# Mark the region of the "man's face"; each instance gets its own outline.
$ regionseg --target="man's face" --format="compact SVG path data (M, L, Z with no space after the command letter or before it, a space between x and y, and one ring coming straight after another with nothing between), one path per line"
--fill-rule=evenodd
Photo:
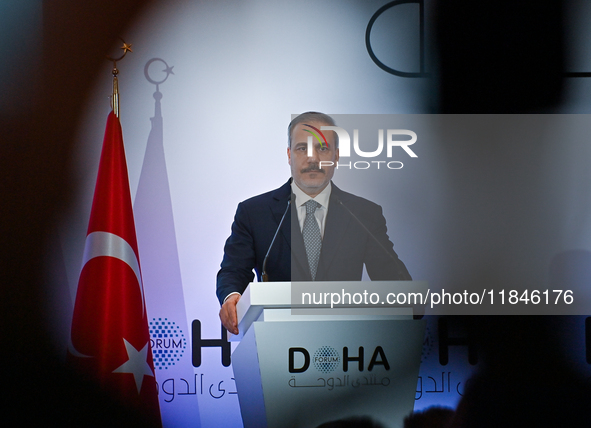
M296 184L307 194L313 197L320 193L328 184L332 178L339 156L338 149L336 148L334 132L330 131L322 132L328 141L326 145L320 135L321 145L314 135L307 131L311 131L318 135L318 132L302 123L298 123L292 131L291 146L287 149L288 159L288 163L290 164L292 176ZM308 137L312 137L313 149L312 156L308 156ZM322 126L327 126L328 124L316 122L309 122L308 124L318 129ZM324 165L320 168L320 161L333 162L331 166Z

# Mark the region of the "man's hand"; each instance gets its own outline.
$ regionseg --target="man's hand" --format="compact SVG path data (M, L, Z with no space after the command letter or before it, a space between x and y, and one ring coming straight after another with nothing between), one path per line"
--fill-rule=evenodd
M221 321L225 328L231 333L235 335L239 334L238 326L236 306L241 297L239 294L235 294L228 297L221 307L219 314Z

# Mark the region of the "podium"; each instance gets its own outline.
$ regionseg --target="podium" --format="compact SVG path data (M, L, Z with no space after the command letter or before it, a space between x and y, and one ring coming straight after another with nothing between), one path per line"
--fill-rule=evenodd
M230 337L231 341L241 341L232 354L234 373L244 428L306 427L313 428L325 422L353 416L368 416L388 427L402 427L403 418L413 410L425 327L424 320L413 320L412 308L362 308L350 307L331 311L309 304L300 316L292 305L292 283L251 283L238 303L239 335ZM382 287L413 286L417 281L380 282ZM361 283L339 283L347 290ZM370 289L375 282L364 282L366 288ZM321 289L323 283L314 283Z

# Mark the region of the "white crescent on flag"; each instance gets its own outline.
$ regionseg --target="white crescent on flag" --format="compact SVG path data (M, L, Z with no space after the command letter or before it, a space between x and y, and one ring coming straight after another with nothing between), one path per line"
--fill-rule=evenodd
M82 270L88 261L94 258L103 256L116 258L128 264L135 274L137 279L141 295L142 309L142 314L144 314L145 308L143 288L138 258L129 243L122 238L112 233L99 231L90 233L87 237L83 257Z

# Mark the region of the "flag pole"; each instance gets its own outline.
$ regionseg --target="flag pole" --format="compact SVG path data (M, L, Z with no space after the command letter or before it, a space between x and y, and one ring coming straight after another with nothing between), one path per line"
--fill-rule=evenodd
M111 101L111 105L113 113L119 118L119 100L118 79L118 75L119 71L117 68L117 62L123 59L128 52L132 52L132 45L127 43L121 39L123 43L122 49L123 53L120 57L115 59L107 55L107 59L113 62L113 67L112 71L113 79L113 88Z
M102 389L140 419L144 426L162 428L158 394L158 386L155 376L148 321L141 271L127 166L121 124L117 116L119 104L118 95L117 64L132 47L123 41L123 55L119 58L107 58L113 62L113 110L108 115L90 216L72 319L68 358L69 364L83 377L94 381ZM105 408L106 412L117 410Z
M112 69L113 79L113 89L111 101L111 106L113 111L115 115L119 118L119 101L118 80L117 76L118 74L118 70L116 66L116 62L114 60L113 71Z

